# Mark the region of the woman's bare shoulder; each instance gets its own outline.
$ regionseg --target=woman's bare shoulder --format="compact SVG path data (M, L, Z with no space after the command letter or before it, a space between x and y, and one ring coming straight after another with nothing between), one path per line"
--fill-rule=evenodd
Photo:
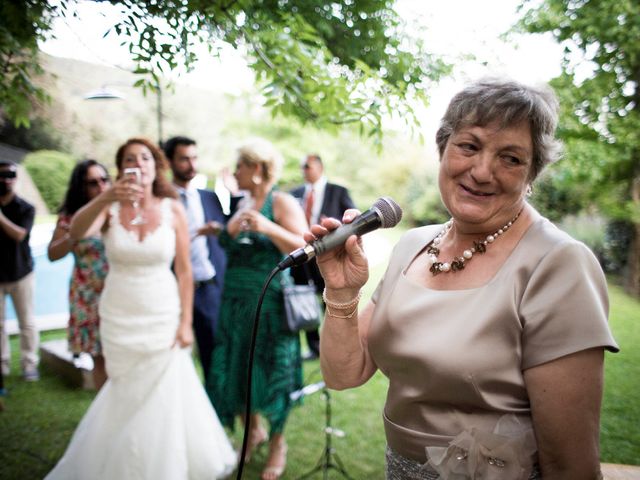
M274 207L279 208L287 208L285 209L295 208L299 205L298 201L290 194L286 192L280 191L275 191L273 194L273 199Z

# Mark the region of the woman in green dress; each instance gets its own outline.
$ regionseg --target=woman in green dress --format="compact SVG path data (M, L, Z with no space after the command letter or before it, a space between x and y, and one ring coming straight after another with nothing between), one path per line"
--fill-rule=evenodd
M304 245L302 234L307 229L303 209L291 195L274 189L282 163L282 157L270 143L262 139L256 139L240 146L234 175L241 190L246 190L249 195L244 199L220 236L220 243L225 248L228 259L224 291L212 358L211 370L207 390L223 425L233 428L236 416L242 416L246 406L246 386L249 350L256 305L265 280L284 255ZM285 331L283 298L280 279L281 273L272 281L263 301L253 367L250 429L247 456L247 461L256 446L269 438L269 454L261 480L276 480L281 476L286 465L286 444L283 433L285 423L292 406L290 393L302 387L302 375L299 336ZM270 427L269 436L261 423L260 415L267 419Z

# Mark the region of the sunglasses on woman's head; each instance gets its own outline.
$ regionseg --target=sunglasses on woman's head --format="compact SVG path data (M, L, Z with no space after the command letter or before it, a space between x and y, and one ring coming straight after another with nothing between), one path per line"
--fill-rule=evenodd
M16 171L12 170L3 170L5 171L0 171L0 178L13 179L17 177L17 175Z
M106 184L110 182L110 178L106 176L105 176L94 179L90 179L85 181L85 185L92 187L96 187L101 184Z

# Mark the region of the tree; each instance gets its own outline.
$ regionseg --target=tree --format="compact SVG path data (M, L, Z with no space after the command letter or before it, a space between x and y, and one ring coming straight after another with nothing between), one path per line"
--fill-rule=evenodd
M32 80L34 76L43 73L37 60L38 52L37 41L45 38L46 33L50 28L52 19L58 14L58 10L39 0L26 0L22 1L0 0L0 107L9 118L13 120L17 127L28 126L31 107L34 101L41 102L47 99L45 91L35 85Z
M381 138L384 116L395 115L411 126L418 125L412 106L416 100L426 101L429 84L450 71L440 59L426 53L422 43L405 35L402 21L393 9L391 0L337 0L331 3L318 0L219 0L203 2L199 0L110 0L124 12L123 19L108 32L118 35L128 47L140 78L136 84L145 90L159 86L163 74L180 66L191 68L196 60L195 48L204 42L214 56L218 54L224 42L245 52L269 106L273 112L288 115L326 127L359 122L362 130ZM37 70L36 43L50 32L52 20L58 16L73 15L74 0L59 0L57 7L38 0L28 0L20 9L10 0L0 0L2 17L28 27L24 30L8 26L0 26L0 61L8 75L0 77L0 104L17 123L28 122L28 112L11 87L19 84L19 92L42 96L42 91L32 88L31 77ZM10 52L22 52L17 57Z
M640 3L632 0L545 0L531 9L531 0L526 0L523 5L525 13L520 24L527 31L536 33L551 32L557 40L565 45L564 74L551 82L560 96L562 106L560 132L567 145L566 158L560 170L567 184L571 183L584 198L591 197L601 210L613 220L625 220L633 224L633 237L629 251L625 287L628 292L640 297L640 42ZM579 69L591 66L592 72L585 79Z

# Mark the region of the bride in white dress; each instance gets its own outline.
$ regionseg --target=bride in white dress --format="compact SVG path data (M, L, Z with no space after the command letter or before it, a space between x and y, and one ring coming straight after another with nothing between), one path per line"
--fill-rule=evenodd
M116 162L120 179L109 189L88 204L75 215L70 230L72 238L81 238L89 230L102 230L110 269L99 305L101 321L100 332L109 380L100 391L79 425L63 457L46 479L141 479L192 480L221 478L229 475L235 466L237 457L198 378L187 347L193 343L191 323L193 287L188 248L189 241L184 210L163 175L166 163L159 150L145 139L130 139L117 151ZM140 183L136 184L123 176L125 168L140 168Z

